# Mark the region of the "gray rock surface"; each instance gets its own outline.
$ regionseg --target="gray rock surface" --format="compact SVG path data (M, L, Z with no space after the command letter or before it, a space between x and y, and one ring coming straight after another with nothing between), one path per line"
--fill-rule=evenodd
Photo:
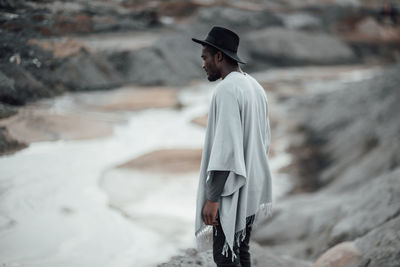
M4 155L21 149L27 147L27 144L25 144L14 139L10 136L6 128L1 126L0 129L0 155Z
M201 9L195 19L194 23L203 25L209 28L215 25L223 26L240 32L244 30L251 30L274 26L279 26L284 25L282 21L277 15L270 11L266 9L258 11L246 10L231 7L221 6L210 7Z
M103 55L95 54L80 53L69 58L58 67L54 72L54 74L61 83L72 90L95 89L111 88L122 83L123 79L120 75L107 60Z
M317 17L309 13L300 11L301 12L285 13L280 13L279 16L281 18L284 23L285 28L292 29L304 29L311 30L320 29L322 25L322 24L321 20Z
M257 267L267 267L271 266L276 267L285 267L289 266L294 267L310 267L313 265L309 262L292 258L290 255L280 253L280 254L273 253L267 249L264 248L255 243L250 243L250 249L252 260L252 266ZM188 249L183 256L177 256L172 259L167 263L160 264L159 267L185 267L204 266L208 267L215 266L212 256L212 252L210 251L199 253L194 249Z
M336 178L335 186L326 190L335 193L351 190L363 183L393 169L400 164L399 153L400 149L399 138L400 126L397 114L400 114L400 107L398 103L400 99L400 93L398 89L400 66L399 62L380 75L364 81L343 84L339 90L323 95L317 95L303 100L303 105L296 107L296 115L300 121L306 122L304 126L312 130L315 134L324 138L328 142L322 148L325 153L329 154L334 162L321 173L320 178L322 183L328 183ZM308 111L302 112L302 107L308 107ZM319 112L311 112L317 110Z
M400 217L398 213L394 218L389 220L378 228L371 231L366 235L362 237L355 240L356 246L363 252L362 261L359 266L360 267L368 266L369 267L379 267L383 266L388 267L395 267L400 266L400 254L399 250L400 246Z
M282 28L269 28L264 30L256 31L249 33L245 38L252 61L258 62L262 62L267 65L276 65L281 66L296 65L319 64L330 64L349 63L355 61L355 56L350 48L344 43L334 36L323 33L311 33L298 31Z
M203 72L201 58L200 58L202 46L192 42L190 33L174 33L171 35L160 38L155 45L151 47L147 47L134 51L127 51L110 55L109 59L117 70L121 72L125 80L144 85L183 85L193 79L200 78Z
M400 95L398 90L400 65L399 63L386 70L379 76L368 82L356 82L348 84L340 90L315 96L303 100L301 105L296 107L297 114L304 127L309 127L315 135L320 135L326 137L326 142L321 144L321 149L332 156L329 167L321 172L324 179L330 175L324 186L314 193L291 196L277 203L274 215L255 229L254 238L257 242L279 251L283 249L288 250L292 256L309 259L315 259L331 247L341 242L357 240L357 246L362 247L363 257L371 262L372 266L396 266L393 259L399 256L398 251L393 251L393 245L398 243L399 236L388 237L386 232L400 231L398 224L392 223L390 227L385 225L389 222L398 219L400 212L400 178L399 143L400 121L398 120ZM381 240L379 248L370 251L372 235ZM307 106L307 110L302 114L302 107ZM301 246L292 245L297 243Z
M5 118L6 118L13 115L17 113L16 109L13 106L1 103L0 104L0 119Z
M41 97L51 96L52 94L48 87L41 82L36 79L31 73L26 70L21 66L14 64L0 64L0 102L1 102L13 105L20 105L26 103L27 99L37 99Z

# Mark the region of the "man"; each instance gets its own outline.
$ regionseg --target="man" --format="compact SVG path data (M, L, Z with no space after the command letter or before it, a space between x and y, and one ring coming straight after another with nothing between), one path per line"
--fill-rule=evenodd
M213 27L205 40L191 39L203 45L201 56L204 62L203 68L206 72L209 81L222 80L214 90L208 117L205 142L203 150L197 198L196 225L196 235L199 251L210 248L212 240L213 256L216 266L226 266L247 267L251 265L249 249L249 241L253 223L260 210L264 210L264 214L270 215L272 204L271 179L268 161L268 155L270 143L270 128L268 118L268 108L266 94L261 85L252 77L240 69L238 63L245 64L237 55L239 36L232 31L222 27Z

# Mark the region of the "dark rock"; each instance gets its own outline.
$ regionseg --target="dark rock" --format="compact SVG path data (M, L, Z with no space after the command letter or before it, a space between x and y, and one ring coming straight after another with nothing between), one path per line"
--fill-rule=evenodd
M6 118L16 114L17 113L16 109L12 106L6 104L0 103L0 119Z
M35 79L32 75L20 66L13 64L0 64L0 101L12 105L20 105L25 104L28 100L33 99L37 99L41 97L47 97L52 95L52 94L48 87L43 84L39 81Z
M21 0L0 0L0 8L6 10L14 10L19 7L23 6L23 5L25 1Z
M80 53L80 54L75 55L68 58L59 66L53 71L54 78L73 91L80 90L101 89L105 89L115 87L123 82L121 75L117 72L104 56L97 54Z
M27 147L27 145L16 140L9 136L7 129L4 127L0 127L0 155L2 155L9 154Z

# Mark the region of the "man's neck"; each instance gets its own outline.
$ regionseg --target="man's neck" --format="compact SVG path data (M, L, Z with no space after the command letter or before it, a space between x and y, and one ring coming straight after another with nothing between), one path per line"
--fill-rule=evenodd
M229 74L234 71L238 72L242 72L239 66L229 66L227 67L222 69L221 72L221 76L222 80Z

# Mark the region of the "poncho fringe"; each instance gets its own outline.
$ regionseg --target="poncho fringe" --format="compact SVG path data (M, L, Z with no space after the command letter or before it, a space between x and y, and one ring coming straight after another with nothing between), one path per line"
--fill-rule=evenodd
M270 203L265 203L261 204L258 211L253 215L246 217L246 225L250 227L254 227L253 226L259 217L260 213L264 218L270 217L272 214L272 202L268 202ZM203 243L208 243L212 242L213 237L212 236L213 230L213 226L207 225L195 233L196 239L197 237L198 242ZM232 263L237 257L237 256L229 245L226 240L225 241L221 254L228 258L229 253L229 249L231 251L232 259L231 257ZM240 244L246 237L246 228L245 228L235 233L235 241L237 246L240 246ZM215 235L217 235L217 231L215 228Z

